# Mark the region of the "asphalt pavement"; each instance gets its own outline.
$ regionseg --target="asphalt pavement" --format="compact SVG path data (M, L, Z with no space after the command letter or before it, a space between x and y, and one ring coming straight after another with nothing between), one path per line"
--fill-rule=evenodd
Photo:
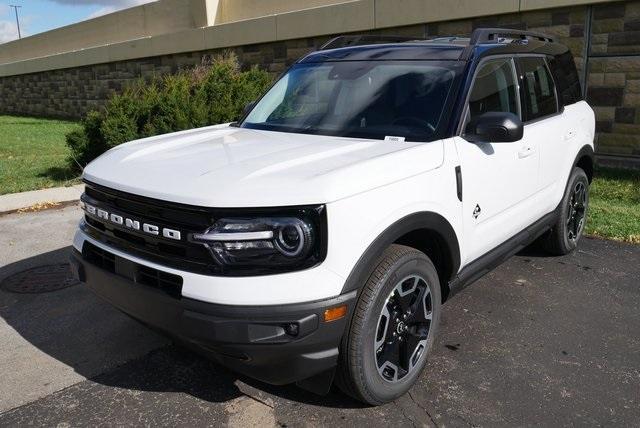
M238 375L169 342L106 305L80 285L42 294L18 294L0 290L0 426L168 425L173 426L389 426L507 426L610 425L637 426L640 417L640 247L594 239L584 239L578 251L566 257L548 257L532 248L518 255L453 298L444 307L440 333L424 373L416 387L396 402L375 408L363 406L336 390L321 398L293 386L273 387ZM75 206L54 210L0 216L0 281L24 269L65 262L80 212Z

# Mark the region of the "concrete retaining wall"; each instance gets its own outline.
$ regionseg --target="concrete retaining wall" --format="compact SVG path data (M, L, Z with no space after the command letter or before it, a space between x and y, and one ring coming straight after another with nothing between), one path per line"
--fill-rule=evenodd
M499 26L534 30L550 34L571 48L587 92L587 97L597 114L597 149L598 153L629 157L640 157L640 0L591 4L587 2L576 6L548 7L575 2L560 0L448 0L446 13L443 1L427 0L357 0L349 2L187 30L48 57L0 65L0 113L78 118L93 108L99 108L108 97L138 78L171 73L200 64L203 59L227 49L235 51L244 66L258 65L276 75L301 56L319 46L335 34L354 32L384 33L425 37L448 35L468 36L474 28ZM214 3L218 18L245 17L224 11L225 3L208 1L209 7ZM285 9L292 6L284 0L277 2ZM458 15L471 16L464 19L446 19ZM441 6L429 10L424 4L436 4Z
M127 9L74 24L20 39L0 45L0 64L20 61L49 56L64 52L97 47L147 37L157 36L210 25L206 12L206 0L162 0Z

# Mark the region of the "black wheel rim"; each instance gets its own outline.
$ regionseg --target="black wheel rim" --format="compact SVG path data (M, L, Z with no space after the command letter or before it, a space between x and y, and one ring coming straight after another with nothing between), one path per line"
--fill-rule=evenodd
M432 295L429 285L425 279L417 275L411 275L398 282L386 300L379 317L374 340L374 356L378 372L383 379L388 382L398 382L414 371L424 357L429 337L433 315Z
M572 242L576 242L582 234L584 228L587 206L587 190L586 185L582 182L577 182L574 187L569 200L567 219L567 237Z

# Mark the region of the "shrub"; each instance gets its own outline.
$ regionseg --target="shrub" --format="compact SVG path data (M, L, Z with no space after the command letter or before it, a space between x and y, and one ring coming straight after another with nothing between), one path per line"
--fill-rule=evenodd
M268 73L255 67L243 72L240 68L235 54L225 54L193 69L176 74L155 78L147 82L141 80L128 87L120 94L112 96L102 110L90 112L81 122L81 129L69 133L66 137L67 144L71 151L70 162L72 166L81 168L107 150L125 142L145 137L226 122L230 122L239 119L245 105L259 97L272 81Z

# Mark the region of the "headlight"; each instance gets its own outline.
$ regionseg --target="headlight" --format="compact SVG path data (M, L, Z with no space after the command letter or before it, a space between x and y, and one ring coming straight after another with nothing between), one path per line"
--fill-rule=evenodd
M324 239L324 211L321 207L313 209L297 209L289 210L292 215L274 216L263 215L254 217L227 217L217 220L212 227L203 233L195 233L190 236L191 241L201 243L209 249L213 257L222 267L226 274L270 273L295 270L310 267L322 261L326 247L323 243Z

